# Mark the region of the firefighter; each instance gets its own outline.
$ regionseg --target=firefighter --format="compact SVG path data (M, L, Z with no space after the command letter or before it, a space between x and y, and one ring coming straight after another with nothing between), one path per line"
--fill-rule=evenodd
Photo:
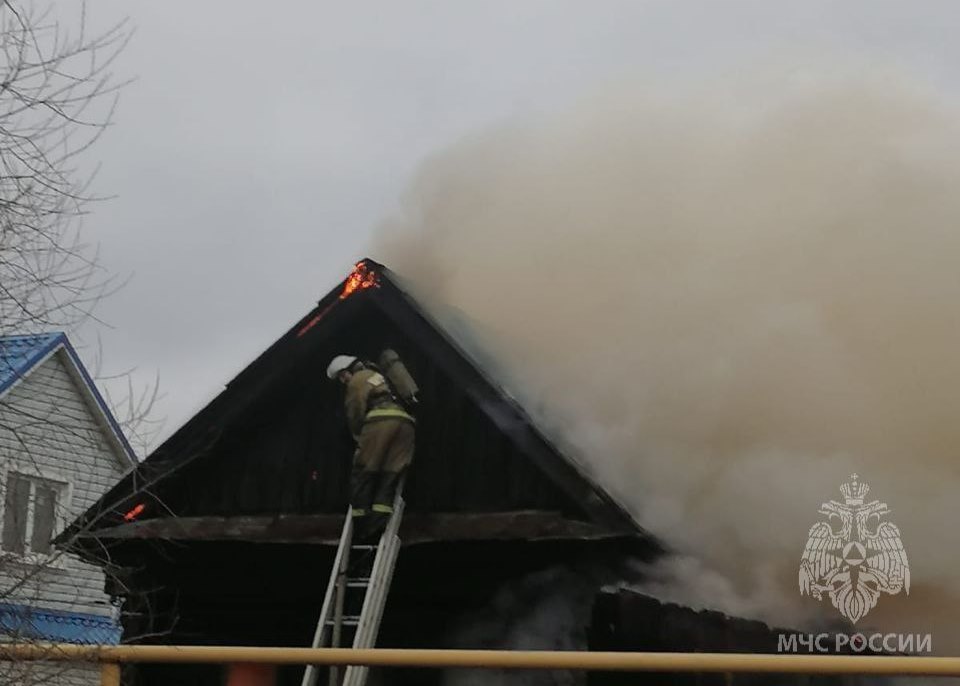
M415 441L415 420L401 405L387 381L374 364L350 355L338 355L328 364L327 375L330 380L337 380L345 386L345 405L348 427L356 442L351 479L351 508L353 517L357 518L357 532L363 538L373 537L380 532L393 511L393 501L400 476L412 461Z

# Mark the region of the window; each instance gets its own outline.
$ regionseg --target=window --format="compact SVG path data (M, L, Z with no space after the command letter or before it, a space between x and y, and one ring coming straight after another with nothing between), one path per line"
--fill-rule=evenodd
M58 507L66 487L64 483L9 471L7 478L4 499L1 545L4 551L19 555L36 554L47 554L51 552L51 542L56 527Z

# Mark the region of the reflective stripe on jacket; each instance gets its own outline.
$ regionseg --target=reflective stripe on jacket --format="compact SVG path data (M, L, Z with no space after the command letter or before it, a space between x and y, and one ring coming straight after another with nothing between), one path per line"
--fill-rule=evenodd
M345 400L345 406L349 428L354 437L358 437L363 425L366 421L390 418L403 419L413 422L415 420L397 404L384 377L376 370L364 369L353 374L347 385Z
M403 419L415 423L415 419L405 411L399 407L385 407L371 410L366 414L365 419L367 421L386 418L390 418Z

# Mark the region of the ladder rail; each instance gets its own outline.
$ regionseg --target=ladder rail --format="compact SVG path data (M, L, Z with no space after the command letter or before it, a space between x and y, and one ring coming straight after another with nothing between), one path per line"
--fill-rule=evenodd
M335 592L334 615L333 620L330 645L333 647L339 646L341 642L341 637L344 624L344 611L347 567L349 563L347 556L344 556L342 566L337 569L336 585ZM329 686L338 686L339 667L335 665L330 668L329 675Z
M392 570L397 554L399 540L395 532L387 530L384 535L384 545L378 553L371 575L371 581L366 594L361 612L361 622L354 643L354 648L372 647L373 637L375 637L379 622L377 614L378 608L381 614L384 599L392 578ZM398 515L402 515L403 503L395 511Z
M326 635L328 619L334 604L336 587L340 577L345 572L349 559L349 551L353 530L353 524L352 509L348 506L345 520L334 562L333 569L337 571L331 577L326 590L319 619L311 647L316 648L322 646ZM307 665L302 681L300 686L316 686L319 670L316 665Z
M400 479L394 499L392 515L381 537L380 543L370 576L370 584L367 588L353 645L354 648L370 648L375 644L383 614L387 596L391 583L400 545L399 528L405 506L402 494L404 478ZM367 666L351 665L345 669L343 686L364 686L369 670Z
M362 627L357 627L364 632L359 634L353 647L373 647L377 636L385 605L385 598L393 573L393 569L399 545L397 544L392 545L390 553L387 558L387 564L384 573L384 580L374 592L375 595L371 598L372 605L369 613L361 616ZM369 670L369 666L351 665L346 667L343 686L364 686Z
M364 592L360 614L349 618L344 615L345 599L348 587L352 587L348 579L354 522L352 507L348 509L313 642L313 647L321 647L328 637L327 630L331 629L332 646L340 646L344 626L355 626L353 648L372 647L376 641L400 546L399 529L405 505L402 495L405 478L403 474L398 481L393 502L393 511L376 546L358 546L367 549L377 548ZM342 672L342 686L364 686L369 670L363 666L347 665ZM320 669L315 665L307 665L300 686L316 686ZM341 686L341 667L331 666L328 673L328 686Z

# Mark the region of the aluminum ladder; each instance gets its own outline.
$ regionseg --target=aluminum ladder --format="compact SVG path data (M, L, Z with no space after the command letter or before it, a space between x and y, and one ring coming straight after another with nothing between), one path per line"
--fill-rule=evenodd
M402 496L403 478L398 485L391 515L377 545L353 544L354 518L348 509L314 637L312 647L344 647L351 632L353 632L352 648L374 648L400 545L398 532L404 509ZM329 667L329 686L363 686L367 678L369 667L349 665L343 672L341 681L341 666ZM307 665L301 686L316 686L321 667L314 665ZM361 607L359 614L346 614L351 605ZM368 560L375 550L371 567Z

